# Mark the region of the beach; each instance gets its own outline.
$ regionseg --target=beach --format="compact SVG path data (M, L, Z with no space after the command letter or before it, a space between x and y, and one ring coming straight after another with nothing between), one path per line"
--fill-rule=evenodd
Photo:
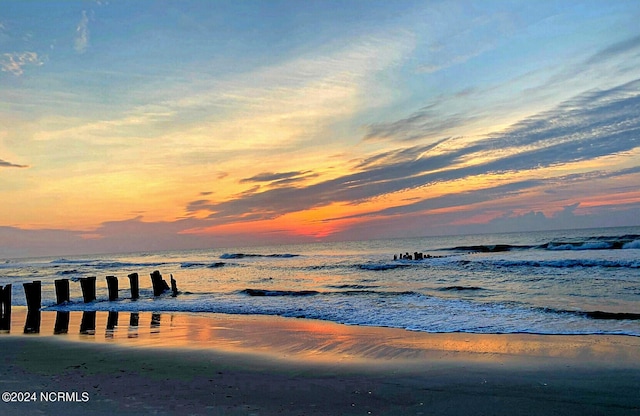
M71 314L66 333L54 335L56 313L42 312L38 334L23 334L22 327L26 312L17 307L12 316L12 331L0 335L3 354L0 371L3 392L34 393L0 405L3 414L85 414L340 415L471 415L556 415L640 414L640 337L593 335L468 334L462 333L433 334L386 328L349 326L328 322L267 316L210 314L138 314L134 326L132 316L121 313L115 327L107 313L96 313L94 328L80 332L81 314Z

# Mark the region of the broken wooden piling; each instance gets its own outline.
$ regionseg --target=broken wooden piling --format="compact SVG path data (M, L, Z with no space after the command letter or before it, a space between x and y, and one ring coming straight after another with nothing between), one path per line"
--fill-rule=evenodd
M96 279L95 275L90 277L80 278L80 282L83 295L84 303L88 303L96 300Z
M11 297L12 285L7 283L4 287L0 286L0 330L5 331L9 331L11 324Z
M54 281L55 286L56 298L56 302L58 305L70 301L69 279L58 279Z
M23 283L27 304L28 310L31 311L31 310L35 311L40 309L41 305L41 281L35 281L31 282Z
M131 297L132 300L135 300L139 298L139 277L138 273L132 273L128 275L128 277L130 281Z
M172 294L172 297L176 297L178 294L177 283L172 274L170 274L170 278Z
M169 290L169 286L163 278L159 271L156 270L150 274L153 288L154 296L159 296L167 290Z
M108 287L108 291L109 301L113 301L117 299L118 297L118 280L116 276L106 276L107 285Z

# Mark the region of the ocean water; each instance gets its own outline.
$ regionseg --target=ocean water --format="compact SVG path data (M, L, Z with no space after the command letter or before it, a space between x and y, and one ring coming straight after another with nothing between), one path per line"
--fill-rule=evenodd
M640 227L402 239L277 246L66 257L0 260L0 285L12 284L12 305L26 305L22 283L38 280L42 281L42 311L76 311L171 312L278 315L288 317L319 319L352 325L392 327L427 332L572 334L619 334L640 336ZM149 276L157 269L168 282L172 274L181 293L175 298L169 293L154 298ZM97 276L97 300L83 303L79 278ZM70 279L71 301L56 306L54 279ZM116 275L119 280L119 300L108 301L106 275ZM134 272L140 274L140 300L131 300L127 275ZM419 260L399 258L401 253L421 252L425 258Z

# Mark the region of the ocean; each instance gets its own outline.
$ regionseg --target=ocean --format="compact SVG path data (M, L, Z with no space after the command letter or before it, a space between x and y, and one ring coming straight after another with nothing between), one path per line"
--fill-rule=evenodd
M0 260L0 285L12 284L12 305L26 305L22 283L38 280L42 282L42 311L69 311L168 312L276 315L287 317L316 319L351 325L390 327L424 332L445 333L620 334L640 337L640 226L581 230L419 238L197 250ZM168 281L173 276L180 292L175 298L169 293L153 297L150 273L156 270ZM89 303L83 302L79 279L96 275L97 299ZM56 306L55 279L70 279L71 301ZM109 302L106 275L118 276L120 298ZM136 272L140 277L140 299L130 299L128 274ZM416 253L421 253L418 260L402 258Z

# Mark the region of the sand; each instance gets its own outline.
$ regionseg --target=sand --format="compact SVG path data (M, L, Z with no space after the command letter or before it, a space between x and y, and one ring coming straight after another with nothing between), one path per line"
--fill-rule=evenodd
M71 313L66 334L54 335L56 313L42 312L38 334L24 334L25 313L18 310L13 314L11 331L0 335L0 383L2 392L29 392L36 401L0 403L0 414L63 414L68 415L105 414L326 415L640 415L640 338L623 336L578 336L427 334L394 329L347 326L318 321L259 316L196 315L182 314L119 313L117 317L98 312L92 329L80 331L81 313Z

